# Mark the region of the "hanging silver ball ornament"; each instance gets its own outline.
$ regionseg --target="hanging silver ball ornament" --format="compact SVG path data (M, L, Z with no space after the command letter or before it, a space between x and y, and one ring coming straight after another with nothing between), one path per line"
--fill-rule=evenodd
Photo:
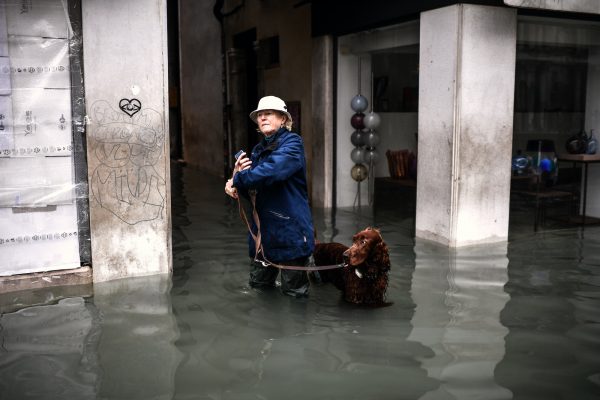
M380 142L380 138L378 134L374 131L370 131L365 135L364 136L364 144L368 147L372 147L372 148L376 147L379 143Z
M364 145L365 143L365 133L361 130L356 130L352 133L351 138L351 143L355 146L360 147Z
M354 129L358 129L359 130L364 129L364 124L363 120L364 118L364 114L362 113L355 113L351 118L351 125Z
M355 181L360 182L366 179L368 175L368 171L366 167L361 164L357 164L352 167L351 172L351 176Z
M363 148L359 147L355 147L352 151L350 155L352 160L355 164L359 164L364 162L365 156L365 151Z
M356 112L361 112L366 110L368 106L368 102L366 98L358 93L351 101L351 108Z
M372 162L374 164L378 163L379 157L379 153L374 148L370 148L372 149L367 150L363 156L364 158L364 162L368 164Z
M366 128L374 130L378 128L381 122L381 118L380 117L377 113L371 112L367 114L366 114L363 120L363 122Z

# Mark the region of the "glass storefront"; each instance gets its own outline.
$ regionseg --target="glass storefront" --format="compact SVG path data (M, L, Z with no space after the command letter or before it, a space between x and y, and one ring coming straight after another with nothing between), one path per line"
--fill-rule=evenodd
M600 23L587 22L559 19L547 19L528 17L520 17L518 22L517 53L515 83L515 107L513 151L525 150L529 140L547 139L553 141L557 152L566 152L566 143L570 137L585 131L587 135L600 129L600 91L595 90L600 88Z
M513 151L513 176L532 174L536 180L518 182L513 178L513 191L529 193L535 201L536 227L547 214L550 219L581 223L593 222L592 217L600 217L600 169L598 165L597 139L600 128L600 54L600 23L591 21L529 17L520 16L518 21L515 86ZM527 168L520 168L514 164L520 158ZM566 203L561 214L560 203Z
M338 38L337 145L337 205L342 207L357 205L358 191L359 187L363 205L373 201L374 180L397 175L407 178L411 175L408 154L416 156L418 115L418 93L419 25L418 21L401 24L344 36ZM367 100L367 106L362 112L365 116L366 126L354 125L353 118L356 113L351 104L353 98L359 94ZM368 177L358 186L351 173L357 164L364 164ZM405 166L388 162L391 153L401 155L406 154ZM372 129L368 126L370 112L377 114L380 122ZM356 136L362 136L364 140L356 140ZM416 174L416 158L413 167Z

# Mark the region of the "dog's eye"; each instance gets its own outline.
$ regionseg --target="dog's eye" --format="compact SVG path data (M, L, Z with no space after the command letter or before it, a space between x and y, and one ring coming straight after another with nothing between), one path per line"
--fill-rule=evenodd
M365 239L364 238L361 242L361 244L366 245L367 244L367 240Z

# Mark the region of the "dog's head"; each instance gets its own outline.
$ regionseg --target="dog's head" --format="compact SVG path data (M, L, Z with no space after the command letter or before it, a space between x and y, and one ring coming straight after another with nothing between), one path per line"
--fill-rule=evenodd
M357 304L370 305L390 305L385 300L388 283L388 272L390 269L390 264L388 248L383 240L379 230L370 227L354 235L352 245L344 253L345 262L347 266L345 270L345 280L344 297L346 301Z
M374 267L386 271L390 269L390 264L388 248L383 239L379 230L374 228L369 227L354 235L351 247L344 253L345 260L348 266L353 267L363 266Z

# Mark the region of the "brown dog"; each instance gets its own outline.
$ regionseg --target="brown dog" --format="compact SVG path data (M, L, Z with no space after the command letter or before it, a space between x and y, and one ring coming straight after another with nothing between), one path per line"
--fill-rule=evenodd
M387 305L385 298L388 282L388 272L390 268L389 251L378 229L369 227L354 235L351 248L339 243L316 243L314 254L315 264L319 266L345 263L343 268L319 271L318 274L322 282L331 282L342 292L345 300L351 303L369 305Z

